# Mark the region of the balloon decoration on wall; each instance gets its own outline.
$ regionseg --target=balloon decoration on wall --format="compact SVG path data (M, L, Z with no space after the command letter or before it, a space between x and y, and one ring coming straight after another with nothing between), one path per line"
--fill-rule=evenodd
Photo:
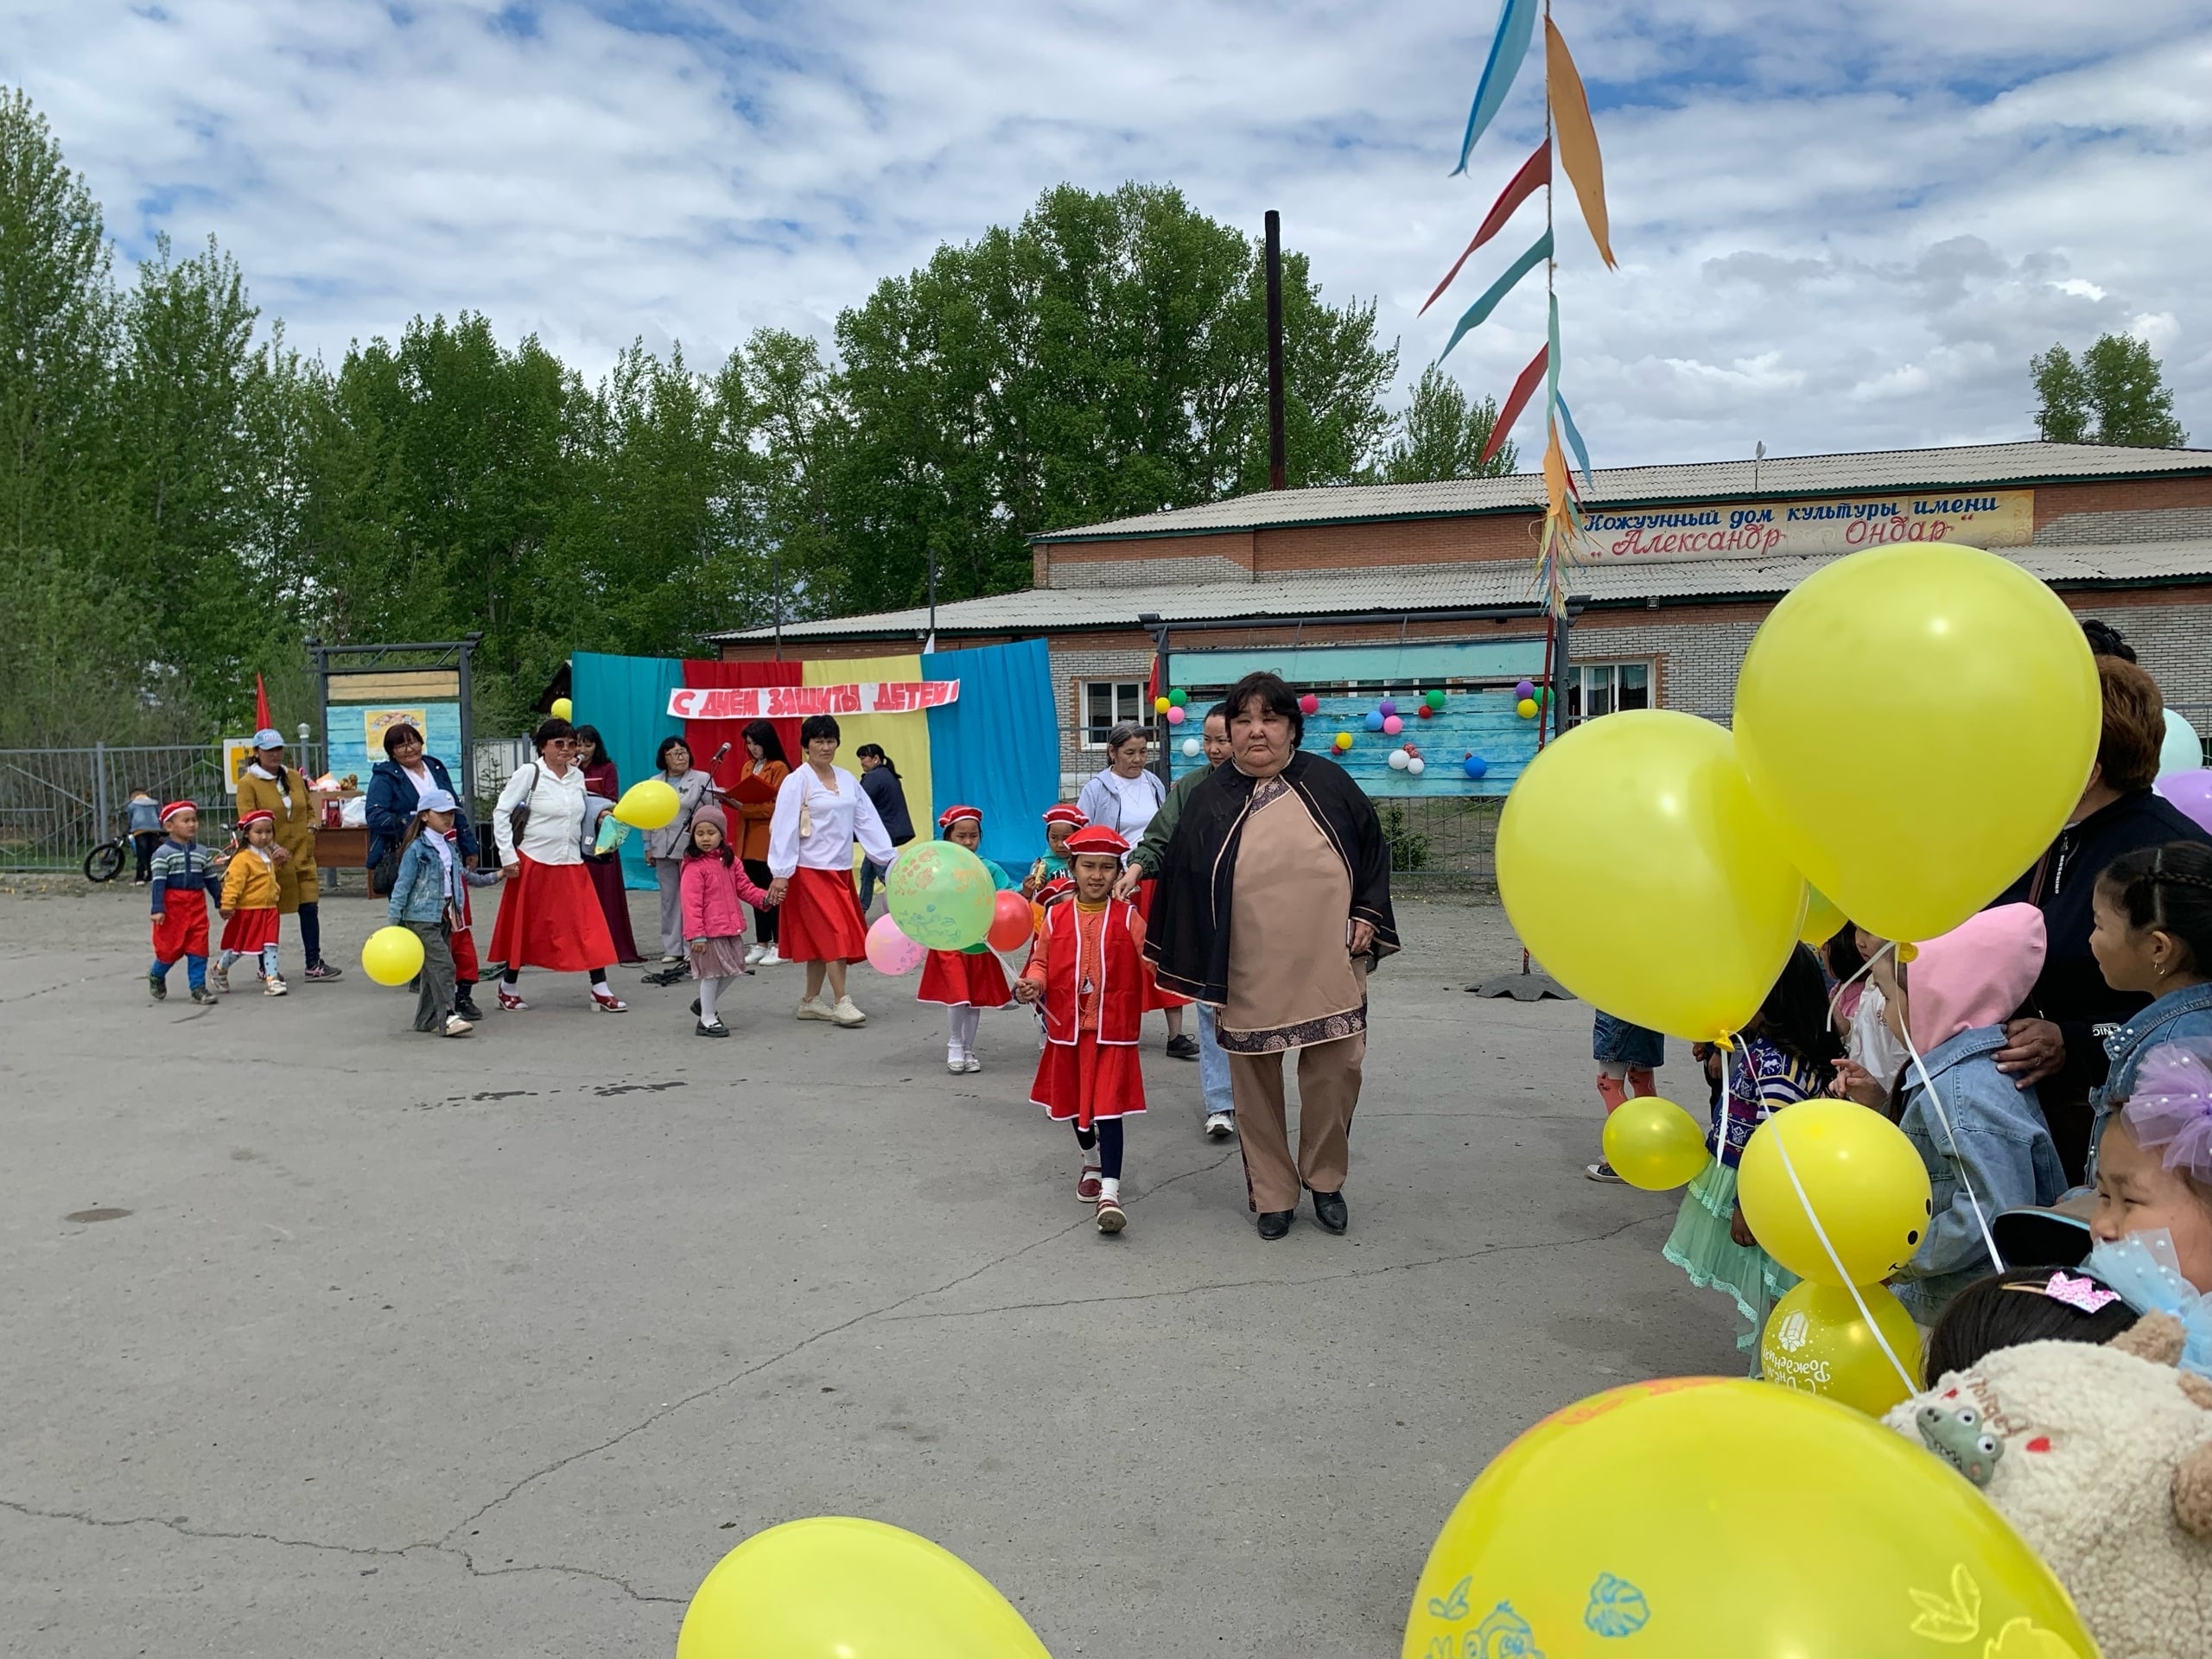
M1181 752L1186 759L1195 759L1202 753L1203 745L1199 738L1189 737L1183 740L1181 746Z
M1319 700L1317 695L1309 691L1300 695L1298 700L1298 705L1302 714L1309 717L1318 713L1319 709Z
M1353 746L1354 741L1352 734L1348 731L1339 730L1335 736L1332 746L1340 753L1350 750Z
M1489 764L1484 758L1469 752L1463 763L1463 771L1469 779L1479 779L1486 774Z

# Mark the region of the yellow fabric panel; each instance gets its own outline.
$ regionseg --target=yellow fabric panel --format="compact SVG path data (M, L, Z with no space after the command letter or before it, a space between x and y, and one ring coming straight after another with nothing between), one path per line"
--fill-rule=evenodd
M858 776L861 768L855 752L862 743L878 743L897 766L918 841L928 839L936 834L927 713L911 714L839 716L842 741L836 762ZM875 682L917 682L923 678L919 653L871 658L808 661L803 664L803 683L812 686ZM803 763L803 756L793 756L794 764ZM855 849L855 868L861 855Z

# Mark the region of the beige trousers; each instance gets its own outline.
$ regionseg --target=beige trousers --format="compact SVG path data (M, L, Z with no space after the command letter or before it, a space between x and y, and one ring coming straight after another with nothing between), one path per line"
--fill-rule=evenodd
M1289 1147L1283 1064L1287 1050L1256 1055L1229 1054L1237 1130L1246 1169L1249 1205L1257 1213L1294 1211L1302 1186L1327 1193L1342 1190L1347 1172L1349 1129L1360 1093L1366 1037L1363 1033L1296 1050L1300 1109L1298 1154L1294 1161Z

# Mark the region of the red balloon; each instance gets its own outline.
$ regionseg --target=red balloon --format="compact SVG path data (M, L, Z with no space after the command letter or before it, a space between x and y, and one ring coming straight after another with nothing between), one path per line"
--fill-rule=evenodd
M1418 717L1423 720L1433 718L1435 711L1425 701L1415 705Z
M994 918L987 934L987 941L995 950L1011 952L1020 948L1031 938L1033 918L1030 904L1018 891L1001 891L995 897Z

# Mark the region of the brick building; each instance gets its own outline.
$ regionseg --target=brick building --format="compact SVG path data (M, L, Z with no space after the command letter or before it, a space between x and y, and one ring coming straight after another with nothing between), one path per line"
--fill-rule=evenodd
M1540 477L1272 492L1035 537L1033 586L1027 591L938 607L938 650L1045 636L1060 706L1064 772L1071 784L1099 766L1098 740L1114 719L1137 715L1155 659L1197 699L1262 663L1325 696L1323 719L1362 734L1354 766L1378 793L1499 793L1533 747L1533 730L1510 713L1514 682L1542 677L1543 628L1532 604L1531 563L1542 508ZM1589 494L1597 556L1569 574L1574 607L1559 687L1570 721L1631 706L1666 706L1726 721L1739 661L1760 620L1804 575L1865 545L1946 538L1999 551L2052 585L2078 614L2101 616L2126 634L2170 697L2202 730L2212 727L2212 452L2024 442L1599 471ZM786 625L780 648L787 658L856 658L918 648L930 618L917 609ZM1408 729L1454 763L1414 781L1383 766L1386 743L1357 724L1381 696L1433 687L1448 691L1448 713ZM726 658L759 659L777 649L767 630L718 635ZM1491 760L1479 781L1459 766L1461 747Z

